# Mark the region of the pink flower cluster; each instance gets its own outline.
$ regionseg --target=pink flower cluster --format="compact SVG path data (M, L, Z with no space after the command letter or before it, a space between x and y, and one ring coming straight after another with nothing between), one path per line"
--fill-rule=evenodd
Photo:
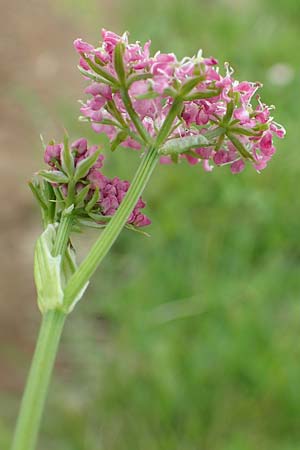
M91 199L97 189L99 192L99 196L93 208L92 212L105 216L110 216L114 215L130 186L129 181L124 181L117 177L111 179L105 176L100 169L103 167L104 155L100 154L95 162L84 177L77 182L75 189L78 195L88 184L90 188L83 202L86 206ZM85 138L80 138L71 144L71 151L74 162L75 170L79 163L82 162L97 151L98 147L94 145L89 147ZM53 171L60 170L62 166L62 153L64 146L63 144L50 144L45 148L44 159ZM127 223L139 227L147 226L151 223L150 219L140 211L146 206L144 201L140 198L133 211L128 219ZM68 184L64 183L60 184L54 183L55 186L59 186L63 195L67 197L68 191Z
M264 169L275 151L273 140L274 135L282 138L285 133L283 127L276 123L270 115L271 108L264 104L256 94L259 84L246 81L239 82L233 78L233 71L226 64L223 76L214 57L204 58L200 50L196 56L179 59L172 53L163 53L157 52L154 56L150 56L150 40L143 46L138 43L129 43L127 34L120 36L106 30L102 30L102 42L96 47L79 39L73 43L80 56L80 65L87 79L93 79L84 92L92 96L82 105L81 113L97 133L105 133L113 142L122 130L121 145L137 149L141 148L141 138L126 108L118 80L118 73L116 69L115 54L116 45L121 42L124 46L123 63L128 94L132 105L143 127L150 136L155 139L170 110L175 98L190 81L195 80L190 90L182 97L183 107L179 115L174 121L168 139L208 133L220 127L224 129L224 135L207 147L201 147L182 155L191 164L202 162L204 169L208 171L212 170L213 166L230 165L232 173L237 173L244 169L246 159L250 160L258 171ZM168 157L164 157L162 162L169 162Z

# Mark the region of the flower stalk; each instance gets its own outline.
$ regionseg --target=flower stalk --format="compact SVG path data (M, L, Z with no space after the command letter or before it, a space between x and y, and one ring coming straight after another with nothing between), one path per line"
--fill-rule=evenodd
M46 398L49 384L60 339L66 316L62 311L53 310L55 311L48 311L43 317L34 355L21 405L13 442L11 450L34 450L36 445L37 437Z
M73 300L93 274L114 243L126 223L128 218L142 193L159 159L158 151L155 147L151 147L146 151L129 189L126 195L116 213L89 252L86 258L75 273L70 279L64 291L64 301L65 305L70 305Z

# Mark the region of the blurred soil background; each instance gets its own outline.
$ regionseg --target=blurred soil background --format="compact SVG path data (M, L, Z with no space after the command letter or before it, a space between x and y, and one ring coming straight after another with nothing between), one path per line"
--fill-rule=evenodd
M83 98L84 81L76 69L77 57L71 45L76 36L92 42L99 40L102 26L120 33L129 29L132 40L152 40L152 51L176 51L179 58L203 48L204 54L216 56L222 62L229 61L236 70L236 78L263 81L262 100L276 105L275 118L286 126L288 133L268 169L259 176L250 166L240 176L233 176L223 167L207 175L201 169L187 166L158 168L145 195L152 222L150 239L124 232L94 279L86 299L77 308L66 327L43 423L39 450L132 450L136 449L151 450L298 450L300 446L300 279L299 202L300 4L298 0L174 0L130 1L80 0L26 1L13 0L1 3L0 78L1 211L0 222L0 449L8 449L13 427L39 324L32 274L33 246L40 229L39 214L26 184L32 173L40 168L42 158L41 133L46 141L54 137L59 141L65 127L74 139L86 134L94 144L100 139L83 124L78 123L78 99ZM107 157L109 172L130 178L139 159L134 151L121 150ZM77 240L84 248L97 234L89 234L88 238Z

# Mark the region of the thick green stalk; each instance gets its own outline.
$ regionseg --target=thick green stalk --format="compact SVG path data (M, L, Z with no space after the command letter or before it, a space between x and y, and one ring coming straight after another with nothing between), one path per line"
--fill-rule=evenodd
M12 446L12 450L34 450L36 443L39 428L47 392L50 379L66 315L60 311L48 311L43 317L42 323L28 379L21 405Z
M96 270L98 266L110 249L122 230L142 193L152 173L159 158L156 148L150 148L145 154L126 195L117 211L103 232L93 246L85 259L79 267L74 275L70 279L65 289L65 297L64 302L66 306L69 306Z
M54 310L48 310L43 317L37 343L26 385L21 404L12 446L12 450L34 450L36 442L50 379L62 331L66 316L62 311ZM53 256L64 255L67 245L72 225L72 218L71 214L65 214L62 219L58 228L57 237L53 251Z

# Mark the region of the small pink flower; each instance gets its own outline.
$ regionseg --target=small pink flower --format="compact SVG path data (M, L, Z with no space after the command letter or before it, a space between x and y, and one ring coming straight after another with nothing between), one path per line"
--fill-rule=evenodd
M218 60L213 57L208 57L210 58L204 58L204 60L203 61L205 65L210 66L218 65Z
M243 171L245 167L245 163L243 159L239 159L231 164L230 168L232 173L235 174L239 173Z
M202 159L210 159L212 155L212 149L211 149L207 147L202 147L204 148L199 148L195 149L195 151L199 156Z
M111 87L107 85L99 83L93 83L85 89L85 93L93 95L94 97L98 96L102 96L103 97L107 100L112 100L112 94Z
M105 50L109 53L111 53L113 52L116 45L116 44L122 40L121 36L118 35L112 32L105 29L102 29L102 36Z
M270 130L276 134L280 139L284 138L285 134L286 134L286 130L280 125L273 122L273 123L270 124Z
M199 113L199 107L194 103L188 102L190 103L186 103L184 109L182 113L182 117L186 123L188 127L192 124L190 123L195 123L196 121L197 116Z
M228 152L224 150L220 149L222 150L217 151L214 156L213 159L216 165L220 165L224 164L228 162Z
M103 166L104 156L103 154L100 154L97 160L94 164L93 168L100 168ZM87 157L92 155L98 150L98 146L94 145L90 147L89 147L86 152L85 156Z
M259 145L261 150L264 155L266 151L268 153L272 146L272 133L268 131L268 132L265 133L260 141Z
M91 188L94 189L98 188L101 190L104 188L107 182L107 178L102 173L95 169L91 169L87 177L87 179L91 184Z
M86 42L79 38L74 41L74 46L77 52L80 53L88 53L93 51L94 49L94 47Z
M71 144L71 148L74 149L76 149L79 155L81 155L86 152L87 148L87 141L85 138L82 138L78 139Z
M83 68L85 70L89 71L90 69L89 65L87 63L84 58L80 57L79 64L79 66Z
M60 157L63 146L62 144L51 144L53 145L48 145L45 150L44 157L44 161L48 164L52 166L56 165L55 164L54 162L55 160L59 162L60 162Z
M237 108L234 112L234 118L239 120L241 124L243 124L249 121L249 113L246 109L245 107L239 107L241 108Z

